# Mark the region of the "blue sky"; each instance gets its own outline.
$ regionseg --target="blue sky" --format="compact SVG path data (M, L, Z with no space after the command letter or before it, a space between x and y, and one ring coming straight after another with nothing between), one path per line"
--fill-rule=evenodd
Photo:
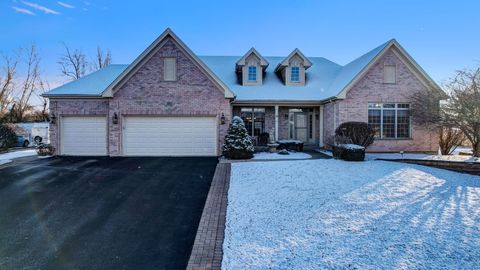
M340 1L279 0L273 1L248 0L234 1L164 1L50 0L0 0L0 52L7 53L18 47L28 47L33 41L41 52L43 74L54 85L67 80L61 77L57 61L62 51L62 41L74 48L82 49L87 55L94 56L97 45L112 50L114 63L129 63L145 49L166 27L170 27L198 55L241 55L253 46L262 54L284 56L297 47L308 56L322 56L341 64L345 64L391 38L396 38L427 72L439 83L450 77L455 70L480 65L480 23L478 16L480 1L420 1L416 0Z

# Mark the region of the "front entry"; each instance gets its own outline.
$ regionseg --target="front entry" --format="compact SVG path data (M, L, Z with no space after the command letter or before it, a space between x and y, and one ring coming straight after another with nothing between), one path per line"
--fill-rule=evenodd
M308 135L308 127L307 123L308 115L306 112L295 112L294 115L294 138L292 139L299 140L305 142L309 141L308 140L307 133Z
M313 109L307 108L290 108L289 111L289 139L297 140L301 141L305 143L315 143L314 129L315 125L313 120L314 116Z

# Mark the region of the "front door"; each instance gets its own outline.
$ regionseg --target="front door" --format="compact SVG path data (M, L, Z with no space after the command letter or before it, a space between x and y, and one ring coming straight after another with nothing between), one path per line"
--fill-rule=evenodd
M308 117L308 113L304 112L295 112L294 115L294 139L299 140L307 143L308 137L307 138L308 133L308 123L307 121Z

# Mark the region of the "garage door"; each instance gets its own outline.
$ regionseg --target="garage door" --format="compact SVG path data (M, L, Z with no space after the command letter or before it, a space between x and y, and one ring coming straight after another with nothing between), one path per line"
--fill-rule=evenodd
M129 156L216 156L217 136L216 117L125 117L123 127L123 154Z
M62 155L83 155L100 156L107 155L107 137L106 139L107 129L106 124L107 122L106 117L93 117L62 117L61 139Z

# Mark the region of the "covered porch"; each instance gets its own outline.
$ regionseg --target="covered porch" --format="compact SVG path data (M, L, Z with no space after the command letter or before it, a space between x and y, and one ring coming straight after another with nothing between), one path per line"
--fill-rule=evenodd
M238 116L243 119L246 128L252 138L257 149L267 145L270 137L276 142L284 140L292 140L303 141L305 149L314 149L319 147L323 147L323 105L317 104L247 104L233 104L233 116Z

